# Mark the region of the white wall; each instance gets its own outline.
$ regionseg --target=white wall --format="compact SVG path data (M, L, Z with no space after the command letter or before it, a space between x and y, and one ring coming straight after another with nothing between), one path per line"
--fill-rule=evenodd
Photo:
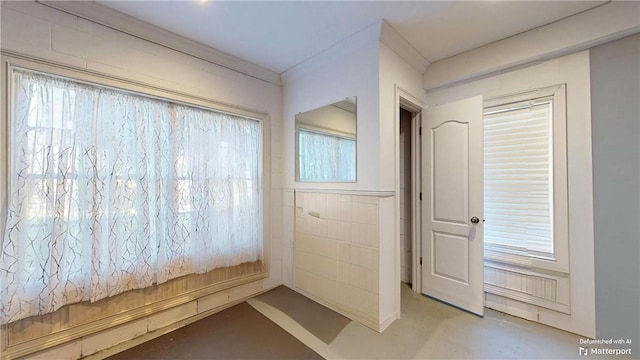
M284 103L283 109L284 119L283 145L285 157L283 167L283 183L285 188L321 190L327 196L317 195L322 199L318 213L321 221L327 221L327 209L338 208L346 203L337 201L365 191L374 194L381 189L379 174L381 170L378 150L380 146L379 121L379 69L378 50L381 22L377 22L310 59L285 72L282 76ZM357 133L356 138L357 154L357 178L355 183L295 183L295 114L333 103L353 96L357 97ZM300 209L309 210L305 204L294 203L290 194L286 195L291 208L283 208L283 255L284 283L330 306L348 316L361 321L376 330L380 329L378 292L371 293L353 287L351 296L340 295L340 302L328 295L328 291L311 293L305 287L303 264L299 264L300 255L294 260L294 249L304 248L304 234L298 230L293 237L294 228L300 230L302 216L296 216ZM366 315L354 312L351 305L361 299L375 297ZM371 251L372 247L354 247L352 257L357 257L356 250L362 255ZM307 260L316 262L327 261L320 254L307 254ZM328 276L324 281L346 287ZM363 276L369 276L371 271L380 271L377 265ZM346 222L348 233L352 235L351 223ZM350 208L348 216L341 220L350 220ZM296 200L303 199L296 194ZM296 215L292 209L295 205Z
M374 24L318 55L296 66L282 74L283 90L283 136L282 141L284 158L282 166L283 172L282 185L287 188L332 189L355 190L380 190L380 183L378 176L380 165L376 156L372 156L372 152L379 147L378 120L378 48L379 26ZM295 114L313 109L357 95L357 183L295 183Z
M380 86L379 90L380 98L380 154L380 176L381 188L397 190L397 172L388 170L395 168L397 164L399 151L397 140L399 135L399 108L397 87L407 93L420 103L414 104L420 106L425 105L426 93L422 87L421 78L421 73L385 44L381 42L379 51L380 63Z
M14 52L76 68L140 82L148 85L181 92L190 95L269 114L271 141L271 189L264 189L271 192L273 211L265 210L272 220L271 233L264 235L270 248L265 251L270 257L270 277L257 287L251 287L241 296L248 296L263 288L273 287L281 283L281 220L282 198L280 187L282 156L281 138L282 100L282 91L281 87L154 44L135 37L50 8L44 5L29 1L21 2L1 2L1 36L0 43L2 50ZM238 300L237 296L225 295L222 301L218 301L216 307ZM6 174L2 172L0 184L4 190L6 183ZM1 133L0 138L6 139L6 133ZM99 341L110 341L108 336Z
M378 145L377 121L378 117L378 70L377 41L380 29L374 24L282 74L283 92L283 116L281 137L274 141L274 146L280 146L280 150L283 155L282 161L274 165L274 170L281 170L282 175L280 181L283 187L282 222L280 226L282 236L283 284L294 288L294 258L295 206L293 189L300 188L331 190L370 190L378 188L378 164L376 156L370 156L371 149L376 149ZM295 181L295 114L337 102L353 96L357 97L357 183L300 183Z
M422 87L420 71L413 66L384 43L380 43L379 51L380 65L380 83L379 87L380 101L380 114L379 125L380 129L379 152L380 170L379 177L382 188L394 191L395 195L392 201L380 203L381 210L391 214L389 221L381 222L380 227L380 288L385 290L381 290L380 309L380 319L388 319L394 311L396 316L400 317L400 196L400 146L399 142L400 126L400 116L399 89L410 95L416 106L422 106L425 102L426 94ZM391 207L385 210L385 206Z
M380 242L379 277L380 294L379 313L380 329L383 329L399 316L400 306L400 294L399 199L396 195L399 190L399 110L398 87L417 100L419 106L426 96L421 84L421 72L382 42L380 38L398 40L397 36L381 36L382 31L395 31L380 21L313 58L297 66L283 74L285 132L284 130L285 158L283 183L285 188L317 189L325 191L363 191L386 192L394 195L379 202L379 212L388 220L380 222L378 238ZM353 184L347 183L295 183L294 140L294 117L296 113L334 102L349 96L358 96L357 137L357 182ZM293 246L285 242L283 246L286 273L294 270L288 263L293 260ZM287 232L294 228L285 217L283 225Z

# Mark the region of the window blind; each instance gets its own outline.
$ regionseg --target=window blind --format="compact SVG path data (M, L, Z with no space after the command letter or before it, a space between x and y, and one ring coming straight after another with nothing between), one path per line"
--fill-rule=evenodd
M550 100L533 103L517 104L485 109L484 120L484 212L485 219L484 230L484 240L486 244L532 252L553 253L553 195L552 104Z

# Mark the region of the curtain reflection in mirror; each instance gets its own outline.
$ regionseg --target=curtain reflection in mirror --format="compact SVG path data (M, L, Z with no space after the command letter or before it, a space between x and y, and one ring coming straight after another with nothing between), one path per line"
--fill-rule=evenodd
M355 139L337 136L330 134L312 131L305 129L299 129L299 147L300 181L355 181L356 177L356 144Z

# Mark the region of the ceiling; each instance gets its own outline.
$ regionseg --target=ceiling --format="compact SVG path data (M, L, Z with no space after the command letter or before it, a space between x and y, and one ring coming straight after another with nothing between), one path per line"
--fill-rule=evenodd
M412 44L427 61L434 62L517 34L564 18L603 4L603 1L345 1L97 1L103 5L278 73L285 71L383 18L402 36Z

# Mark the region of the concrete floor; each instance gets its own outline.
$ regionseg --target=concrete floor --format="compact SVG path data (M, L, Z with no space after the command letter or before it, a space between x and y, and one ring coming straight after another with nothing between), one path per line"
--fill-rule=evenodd
M280 311L256 299L252 299L248 301L252 306L325 358L330 359L568 359L579 358L580 336L539 324L486 309L484 319L413 292L408 286L402 285L402 310L401 319L393 323L384 333L380 334L355 322L350 322L330 344L325 344L304 328Z

